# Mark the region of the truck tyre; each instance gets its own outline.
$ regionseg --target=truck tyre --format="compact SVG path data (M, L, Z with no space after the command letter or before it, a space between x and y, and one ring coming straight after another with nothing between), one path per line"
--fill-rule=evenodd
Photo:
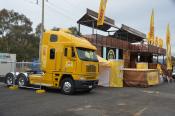
M13 85L14 81L13 83L14 79L14 75L12 73L8 73L5 77L5 82L7 85L8 86Z
M28 86L28 82L27 77L23 74L19 74L17 78L17 83L19 87L21 87Z
M66 78L62 80L61 85L61 91L63 94L70 95L74 93L75 89L74 81L70 78Z

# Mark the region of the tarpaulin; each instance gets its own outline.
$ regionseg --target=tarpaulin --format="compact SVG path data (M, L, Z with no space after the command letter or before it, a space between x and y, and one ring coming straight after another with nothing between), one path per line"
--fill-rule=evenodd
M152 69L124 69L124 77L123 75L125 85L128 86L136 86L147 87L151 85L155 85L159 84L159 81L158 70Z
M100 86L111 87L123 87L123 69L122 71L124 63L123 60L111 60L107 62L99 62L99 84Z
M110 63L111 68L110 75L110 87L123 87L123 70L122 70L124 66L124 61L122 60L111 60Z

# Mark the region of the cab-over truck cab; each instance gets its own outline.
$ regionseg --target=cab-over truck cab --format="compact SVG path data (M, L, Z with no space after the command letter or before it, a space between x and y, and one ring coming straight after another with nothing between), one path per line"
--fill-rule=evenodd
M43 74L37 74L29 75L26 79L21 76L18 80L22 79L25 83L18 83L19 86L25 86L28 84L45 86L53 88L60 88L63 93L66 94L73 94L75 90L83 90L88 91L92 90L96 85L97 87L98 81L97 77L98 75L98 60L96 54L96 48L89 42L83 38L74 36L70 34L63 31L48 31L43 34L43 38L41 42L41 50L40 54L41 58L41 69L43 72Z

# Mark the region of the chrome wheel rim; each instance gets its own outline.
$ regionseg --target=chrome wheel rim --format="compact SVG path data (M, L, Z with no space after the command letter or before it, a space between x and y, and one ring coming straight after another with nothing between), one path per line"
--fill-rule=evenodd
M25 83L23 78L19 78L18 84L20 88L21 87L24 86Z
M65 82L63 86L63 90L67 93L68 93L72 90L71 89L72 86L70 82Z
M12 85L13 83L13 79L10 75L8 78L7 76L7 83L8 85Z

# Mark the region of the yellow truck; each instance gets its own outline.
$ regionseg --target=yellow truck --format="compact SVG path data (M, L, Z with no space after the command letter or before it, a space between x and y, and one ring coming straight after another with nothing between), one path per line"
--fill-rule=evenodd
M17 73L16 77L14 73L8 73L6 76L6 81L7 85L9 85L13 84L12 81L15 76L15 83L20 87L22 87L30 85L40 85L46 87L54 88L58 88L61 89L62 93L67 94L72 94L77 90L81 90L90 91L98 85L98 79L97 79L99 68L98 60L96 54L96 47L94 46L89 42L83 38L74 36L70 34L63 31L46 31L48 32L44 32L43 37L41 42L40 55L41 66L40 67L42 71L42 73L38 74L23 73L17 72Z

